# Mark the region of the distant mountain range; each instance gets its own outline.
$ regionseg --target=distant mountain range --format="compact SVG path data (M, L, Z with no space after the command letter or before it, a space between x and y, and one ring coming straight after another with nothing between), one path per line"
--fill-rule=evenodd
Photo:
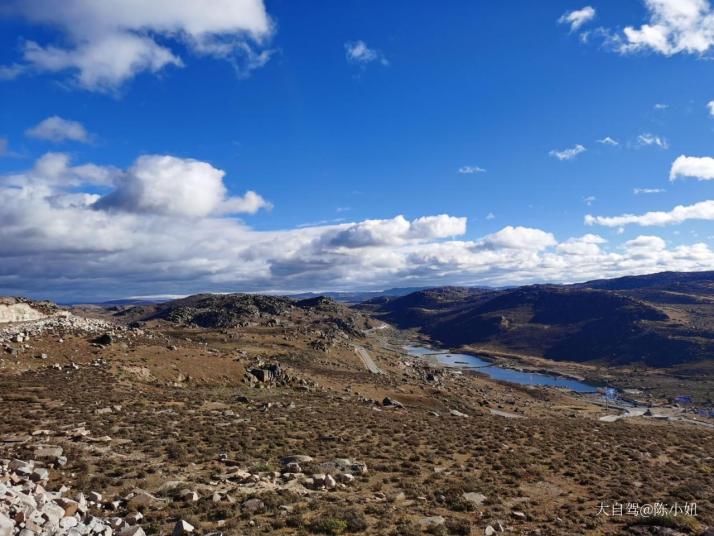
M406 287L402 288L392 288L381 291L348 291L324 292L320 293L316 292L309 292L290 294L285 294L281 296L297 300L301 300L319 297L328 297L340 302L352 304L357 304L376 297L387 296L391 297L404 295L428 288L430 287ZM136 306L157 304L169 302L175 300L175 298L167 297L159 297L155 298L133 298L119 299L95 303L71 302L65 305L91 305L105 307Z
M665 366L714 358L714 272L683 273L665 272L657 274L594 281L573 285L534 285L502 290L462 287L442 287L422 290L402 296L379 296L357 306L401 328L416 328L436 341L449 346L472 345L493 350L540 356L557 360L596 361L613 364L642 363L652 366Z
M322 296L331 298L337 301L354 304L360 303L372 299L382 297L397 297L427 289L428 287L405 287L401 288L392 288L381 291L327 292L321 293L309 292L285 295L288 297L299 300L318 297Z

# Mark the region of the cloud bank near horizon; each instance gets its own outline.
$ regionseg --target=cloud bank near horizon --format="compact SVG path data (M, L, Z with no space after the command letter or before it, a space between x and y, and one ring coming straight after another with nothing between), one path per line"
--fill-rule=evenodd
M430 215L409 219L401 215L389 218L270 231L255 230L237 216L271 208L270 202L251 190L242 195L229 195L224 183L225 173L206 162L167 155L143 155L126 169L88 163L73 165L65 153L46 153L28 171L0 176L0 294L20 294L59 299L105 299L137 295L184 294L202 291L267 291L342 290L449 284L506 285L546 281L565 282L666 270L704 270L714 265L714 252L704 243L669 247L662 238L646 234L609 249L605 239L593 233L559 240L547 230L509 225L494 233L466 240L467 218L445 214Z

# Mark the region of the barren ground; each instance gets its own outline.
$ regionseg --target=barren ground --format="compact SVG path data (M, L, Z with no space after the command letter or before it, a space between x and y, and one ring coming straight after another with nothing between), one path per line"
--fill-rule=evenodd
M70 485L72 491L101 492L106 504L140 487L156 497L142 505L123 501L111 515L124 516L136 509L143 513L142 528L149 534L168 534L178 518L193 524L199 533L256 534L364 533L369 534L488 534L490 529L509 534L650 534L647 524L672 526L677 532L700 534L714 522L714 431L688 424L637 417L610 423L597 420L606 412L588 399L544 388L529 389L496 383L475 375L433 368L399 353L392 330L372 330L364 337L346 338L326 350L316 349L310 337L289 327L260 325L226 330L199 329L152 321L140 331L121 332L106 346L91 343L93 337L79 332L47 334L30 339L16 356L6 354L0 363L0 458L31 459L38 444L61 445L68 459L66 466L51 468L48 490ZM596 516L599 503L697 503L697 517ZM314 473L328 473L323 464L339 457L366 464L367 472L329 489L300 482ZM275 382L247 382L245 373L259 363L280 365L288 380ZM308 454L313 460L301 464L302 476L285 478L284 457ZM384 374L371 373L355 351L355 344L365 348ZM83 425L90 434L74 439L66 432ZM238 469L256 475L248 483L230 474ZM196 491L198 500L180 498L184 490ZM394 408L382 405L385 396L399 403ZM260 497L261 504L247 503L251 497Z

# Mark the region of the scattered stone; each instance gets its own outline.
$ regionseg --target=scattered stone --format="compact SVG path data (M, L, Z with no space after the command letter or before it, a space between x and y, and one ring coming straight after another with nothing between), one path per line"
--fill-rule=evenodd
M433 516L429 517L422 518L419 522L423 529L429 530L439 526L443 526L445 522L445 518L441 516Z
M346 458L339 458L320 464L320 469L326 473L336 474L337 473L347 473L355 475L362 475L368 473L368 469L366 464L362 462Z
M8 517L4 514L0 512L0 536L12 536L14 527L14 522Z
M96 338L93 342L102 346L107 346L112 344L114 340L113 335L109 333L105 333L100 336Z
M195 530L195 527L184 520L181 519L177 521L172 533L172 536L184 536L191 533Z
M77 512L78 508L78 502L70 499L64 498L55 499L55 503L59 506L64 510L64 516L73 516Z
M347 473L343 473L338 475L338 480L344 484L349 484L353 482L354 482L355 478L352 474Z
M0 460L0 536L44 536L48 535L77 536L112 536L114 529L124 529L118 534L125 534L129 536L146 536L138 523L144 517L138 512L128 515L125 519L117 518L102 519L88 514L89 504L83 493L78 493L73 499L66 495L69 491L68 486L62 486L56 491L46 491L44 486L49 474L48 469L39 462L17 460ZM61 448L45 445L37 448L38 453L52 457L62 452ZM102 496L93 492L90 496L93 504L98 504Z
M383 407L388 408L404 408L403 404L400 402L389 397L385 397L382 402Z
M480 493L474 492L469 492L463 494L464 499L472 504L477 507L481 506L487 498L486 496Z
M188 489L184 489L180 491L179 495L182 500L186 502L196 502L200 499L198 493L192 490Z
M253 498L247 500L241 504L241 511L250 514L255 514L263 511L265 507L263 501L257 498Z
M47 469L37 467L39 468L35 468L30 477L34 482L45 481L49 479L49 473Z
M144 517L142 513L140 512L133 512L129 514L124 518L124 521L130 525L135 525L139 523L143 518Z
M159 500L158 498L141 489L137 489L125 497L125 499L127 502L127 506L131 509L137 509L150 506L154 502Z
M290 473L301 473L302 471L301 467L298 463L292 462L285 465L285 470Z
M300 464L313 462L313 457L306 455L293 455L287 457L282 460L282 463L285 465L292 463Z
M130 526L122 528L119 532L117 536L146 536L144 530L139 526Z

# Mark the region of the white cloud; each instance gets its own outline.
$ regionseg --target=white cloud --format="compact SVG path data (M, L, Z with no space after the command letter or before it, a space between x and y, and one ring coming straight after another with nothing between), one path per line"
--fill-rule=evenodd
M64 119L58 116L52 116L43 120L35 126L26 130L25 134L31 138L48 140L56 143L68 140L82 142L89 142L89 136L86 130L82 124L76 121Z
M575 157L581 153L586 151L586 148L582 144L578 144L574 146L574 147L562 150L550 150L549 155L556 158L561 161L565 160L569 160Z
M642 146L654 146L658 147L662 149L667 149L669 146L667 140L659 136L648 133L642 133L637 138L637 145Z
M598 255L600 252L600 245L605 243L608 241L598 235L592 234L587 234L580 237L573 237L564 242L558 244L556 249L560 253L568 255Z
M364 66L365 65L376 61L385 66L389 66L389 63L385 56L379 51L371 48L362 40L358 40L344 43L346 57L349 62L359 64Z
M661 237L648 235L642 235L632 240L625 242L624 247L629 250L640 254L649 255L655 252L661 251L666 248L666 242Z
M596 140L598 143L611 146L615 146L619 145L619 142L612 138L608 136L605 137L597 140Z
M596 200L596 197L594 196L588 196L584 198L583 201L587 206L591 206Z
M101 209L189 217L205 217L212 214L254 213L263 208L269 208L270 204L253 191L248 191L244 196L227 197L227 190L223 182L224 172L215 168L209 164L197 160L158 155L146 155L138 158L129 170L114 180L115 189L96 202L95 206Z
M228 197L221 185L224 173L207 163L170 156L140 156L128 170L90 164L73 165L63 153L48 153L26 171L0 177L0 294L20 294L63 299L92 299L139 295L180 295L202 291L270 291L375 289L407 284L422 286L444 284L501 285L548 281L565 282L663 270L704 270L714 265L714 253L705 243L668 248L660 238L640 237L610 251L603 250L604 239L593 234L569 238L560 243L552 233L536 228L509 226L482 238L465 239L467 219L446 214L409 219L399 216L388 219L322 224L288 230L258 231L241 220L225 215L226 204L246 208L238 198L251 205L250 196Z
M496 218L495 214L493 212L489 212L486 216L485 219L488 220L492 220Z
M487 169L484 169L478 166L463 166L458 169L459 174L468 174L485 173Z
M594 19L596 15L595 9L590 6L583 7L583 8L565 13L557 20L561 24L569 24L571 31L575 31L588 22Z
M707 102L707 108L711 116L714 117L714 100Z
M652 107L656 110L664 110L668 108L669 106L668 104L664 103L657 103Z
M169 47L171 42L180 41L194 53L226 59L243 72L264 65L271 52L263 48L274 31L262 0L208 0L204 2L189 0L174 0L170 4L137 0L108 1L64 0L60 8L52 0L12 0L8 12L20 15L31 22L56 28L65 35L60 44L42 44L29 40L23 43L21 62L3 68L7 79L26 71L67 72L74 74L73 82L84 89L95 91L113 91L141 72L157 73L169 66L181 67L184 61Z
M714 200L708 200L689 205L679 205L668 211L652 211L641 215L629 214L625 214L620 216L608 217L587 215L584 222L588 225L600 225L608 227L620 227L631 224L643 226L660 226L674 224L678 224L690 220L705 220L709 221L714 220Z
M628 53L646 50L655 52L668 56L680 53L702 54L708 51L714 43L714 15L708 0L645 0L645 5L648 11L649 21L638 28L629 26L624 29L623 35L616 37L619 50L624 53Z
M351 225L329 237L329 242L331 246L350 248L357 248L375 246L398 245L413 241L431 240L463 235L466 231L467 218L455 217L444 215L422 217L409 221L400 215L392 219L384 220L368 220Z
M657 188L634 188L632 192L636 195L645 194L652 194L663 193L667 191L665 189Z
M557 242L553 234L534 228L507 226L499 231L487 236L476 242L476 246L481 248L498 249L504 248L507 249L542 250L548 247L556 245Z
M119 169L109 166L99 166L92 164L87 164L76 166L70 166L70 157L63 153L49 152L38 159L31 170L23 173L5 175L0 181L0 185L4 184L10 186L18 188L30 188L34 191L42 191L63 190L80 187L84 185L101 186L110 186L115 179L121 174Z
M714 180L714 158L708 157L694 157L682 155L676 158L671 167L669 176L670 182L682 177L693 177L699 180Z

